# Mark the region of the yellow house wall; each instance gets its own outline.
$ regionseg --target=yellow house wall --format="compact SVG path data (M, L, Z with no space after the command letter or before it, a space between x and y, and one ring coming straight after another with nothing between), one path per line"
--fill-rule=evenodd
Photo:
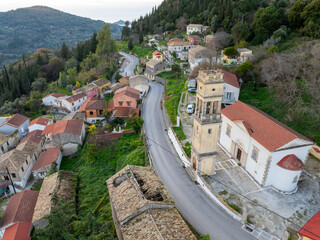
M310 150L310 154L311 154L318 159L320 159L320 153L318 153L313 149L316 148L320 150L320 146L316 145L313 145L311 149Z

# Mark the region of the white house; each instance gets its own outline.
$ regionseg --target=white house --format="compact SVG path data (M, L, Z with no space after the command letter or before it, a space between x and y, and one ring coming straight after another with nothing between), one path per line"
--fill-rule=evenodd
M87 98L87 94L83 92L78 93L78 94L61 98L58 98L54 100L54 102L53 107L58 111L66 112L67 113L74 112L80 109L80 108L83 103Z
M192 70L197 66L203 63L210 63L210 61L215 61L215 57L212 50L209 49L200 45L197 45L197 46L189 50L188 58L189 66L190 64L190 69Z
M131 76L129 79L129 83L130 87L131 87L140 91L142 96L144 93L148 91L149 88L148 79L146 76L142 75L134 75L136 76Z
M30 121L29 123L29 118L19 114L15 114L15 115L10 117L0 118L0 132L1 132L8 135L13 133L16 131L18 131L20 138L22 138L26 136L28 132L28 128Z
M308 139L270 116L254 107L238 101L237 102L221 110L222 122L220 136L220 145L235 159L236 159L253 178L258 183L263 186L270 186L282 192L289 193L296 191L298 181L313 143Z
M226 106L234 103L239 100L240 86L237 77L235 74L228 72L222 69L219 69L219 71L223 73L224 84L223 89L223 94L222 101L221 103Z
M187 42L184 41L180 39L178 40L172 39L172 40L168 42L167 47L168 45L168 51L172 54L174 52L176 52L177 56L177 58L181 58L181 55L188 52L190 48L194 47L193 46L191 43Z
M187 32L188 36L190 34L198 33L202 33L202 31L203 25L199 24L191 24L187 25Z
M67 95L66 94L52 93L46 96L47 97L42 98L42 101L45 106L53 106L55 104L55 100L59 98L67 97Z
M53 123L53 120L51 119L40 117L38 118L37 118L31 121L31 122L28 128L30 133L31 132L32 132L36 130L40 130L43 131L47 125L49 125Z

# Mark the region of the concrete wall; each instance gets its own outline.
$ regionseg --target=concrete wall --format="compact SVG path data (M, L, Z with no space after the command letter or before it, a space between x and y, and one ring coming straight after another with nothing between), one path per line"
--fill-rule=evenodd
M69 143L68 143L64 145L63 144L62 151L63 156L68 156L73 154L77 152L79 144Z
M43 97L42 101L45 106L51 106L55 104L55 101L54 101L56 98L52 96L48 96L44 98Z
M18 130L21 138L23 138L26 133L28 132L28 127L30 123L28 118L28 120L26 121L18 127Z
M43 131L46 126L38 124L33 124L33 125L28 127L30 133L31 132L32 132L36 130L40 130ZM48 125L51 124L50 122Z

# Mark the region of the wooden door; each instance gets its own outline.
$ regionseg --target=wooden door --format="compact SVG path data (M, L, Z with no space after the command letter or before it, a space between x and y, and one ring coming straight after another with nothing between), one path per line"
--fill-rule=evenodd
M242 150L239 148L238 147L237 152L236 159L240 161L241 161Z

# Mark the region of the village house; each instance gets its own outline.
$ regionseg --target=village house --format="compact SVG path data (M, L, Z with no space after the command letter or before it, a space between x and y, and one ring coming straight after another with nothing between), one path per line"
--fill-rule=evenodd
M162 53L158 51L155 51L151 54L153 55L152 59L163 61L164 59L164 57Z
M98 87L100 97L104 97L104 96L109 89L110 89L111 82L105 78L101 78L92 82L94 84Z
M200 45L197 46L189 50L188 60L190 67L191 71L192 70L197 66L205 62L210 63L210 61L214 61L215 59L215 58L212 51L211 50Z
M119 82L123 87L128 86L129 86L129 76L124 76L118 80L120 81Z
M106 108L106 101L104 100L99 100L96 98L88 98L82 105L79 110L79 112L85 112L85 120L90 123L95 123L98 121L104 120L106 118L103 116L103 112Z
M54 148L58 146L62 146L61 150L64 157L72 154L77 151L79 145L82 145L85 137L85 131L84 120L74 119L76 120L62 120L50 125L46 127L42 134L46 137L45 149L49 149Z
M30 123L28 118L24 116L19 114L15 114L14 116L8 117L1 117L0 120L0 132L1 132L7 135L13 134L16 131L18 131L20 138L22 138L26 136L28 132L28 127Z
M75 95L81 93L85 93L89 99L91 97L95 97L99 96L99 90L100 90L98 86L94 83L93 82L86 85L85 86L75 90L75 93L77 93L73 95Z
M201 41L201 38L197 35L188 35L187 40L190 44L195 45L199 45Z
M135 75L130 77L129 80L130 87L131 87L140 91L142 97L149 89L148 78L143 75Z
M129 166L129 165L107 180L107 184L109 192L112 214L117 234L119 240L136 239L164 239L173 240L177 239L192 240L196 239L173 204L173 199L163 185L153 169L151 167Z
M199 24L190 24L188 25L187 26L187 35L193 34L196 33L202 33L203 29L202 31L203 25Z
M241 64L248 61L248 60L252 60L254 57L253 53L252 55L252 50L250 50L246 48L238 48L237 50L238 56L238 60L240 64Z
M74 95L62 98L59 98L54 101L54 103L53 107L55 111L60 112L69 113L74 112L80 109L80 107L87 98L87 95L83 92L81 92Z
M177 58L181 58L181 54L182 54L189 51L189 49L193 47L193 45L191 43L187 42L184 41L180 39L181 40L170 41L167 43L168 49L168 50L172 55L174 51L175 52L177 56Z
M66 94L52 93L48 95L43 98L42 99L43 104L46 106L51 106L55 105L55 100L61 98L67 97L67 95Z
M156 75L161 72L165 70L166 66L166 63L162 61L154 59L150 59L146 64L146 69L144 74L146 75L148 79L153 80L154 80Z
M42 184L37 201L34 208L34 212L32 218L32 224L31 228L40 229L45 227L50 223L46 217L50 214L53 207L55 203L53 200L54 195L56 197L58 202L63 200L64 203L68 203L72 206L69 207L76 208L72 205L75 201L75 184L76 184L74 180L76 177L74 173L65 171L60 171L45 177Z
M139 115L139 108L137 108L137 101L139 100L140 96L140 91L130 87L123 87L125 88L118 89L115 93L112 100L109 102L108 109L109 112L112 112L112 117L117 118L124 118L131 117L134 113L137 118Z
M318 211L298 232L299 240L320 240L320 211Z
M38 199L39 191L25 190L16 194L11 197L7 206L4 212L0 222L0 237L5 240L6 239L16 239L11 236L20 236L19 240L27 240L29 235L32 218L37 200Z
M205 43L207 44L214 40L214 36L212 35L208 35L206 36L205 37Z
M38 118L37 118L31 121L31 122L28 128L29 132L29 133L36 130L40 130L43 131L46 126L52 124L53 122L53 120L51 119L40 117Z
M8 152L0 156L0 176L2 176L0 182L1 186L0 191L3 192L7 190L14 192L13 186L11 184L9 180L8 171L15 186L16 191L21 191L26 185L28 179L31 173L31 169L32 169L42 149L44 139L41 136L41 130L40 132L40 137L38 130L28 134L31 136L24 139L15 149Z
M240 86L236 75L232 73L226 71L222 69L219 69L220 72L223 73L224 84L223 89L223 95L221 103L225 106L223 107L225 107L238 101L240 92Z
M0 133L0 156L16 147L19 143L20 139L20 135L19 135L18 131L16 131L8 135L1 132Z
M270 186L282 192L291 193L297 190L297 184L313 143L308 139L265 113L254 107L239 101L221 110L222 122L220 136L220 144L226 152L232 156L261 186Z
M53 148L43 152L40 154L32 169L32 173L35 179L42 179L47 175L50 170L52 164L56 162L56 170L58 171L60 167L61 161L62 160L61 145L57 147Z

